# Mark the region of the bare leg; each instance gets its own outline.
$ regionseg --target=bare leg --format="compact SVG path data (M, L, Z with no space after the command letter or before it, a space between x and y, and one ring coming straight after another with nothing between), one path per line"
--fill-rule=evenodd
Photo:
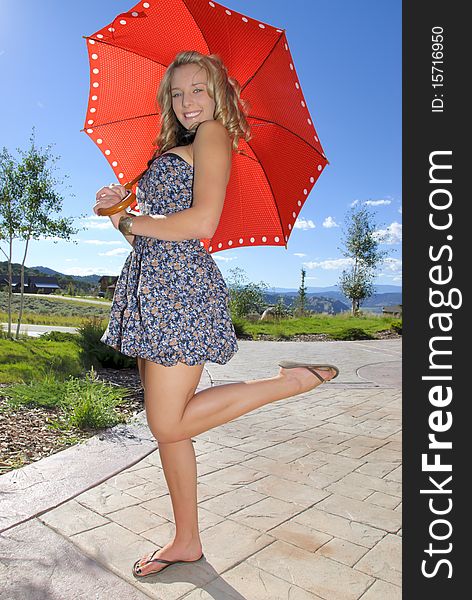
M145 388L145 359L141 358L142 357L137 357L137 362L138 370L140 377L142 387Z
M304 368L285 369L281 367L279 375L271 378L221 385L203 390L194 395L186 405L180 421L167 428L158 438L167 442L176 441L197 435L219 425L223 424L264 405L311 390L321 384L317 377ZM326 380L331 379L335 374L333 370L318 370L319 374Z
M154 554L152 558L162 558L168 560L195 560L201 556L202 548L198 530L196 479L196 463L191 436L233 419L265 404L310 390L321 383L308 369L281 369L276 377L234 384L224 385L194 393L200 379L203 365L190 367L179 363L173 367L167 367L146 361L146 413L149 427L158 440L161 459L173 506L176 528L174 539ZM158 563L144 564L154 553L150 553L141 559L141 574L160 571L166 565ZM330 371L319 371L323 378L330 379L335 373ZM184 431L193 431L187 437Z
M175 530L174 538L153 555L153 558L162 558L166 560L196 560L202 555L202 547L198 525L197 490L197 473L196 458L192 440L188 438L178 442L166 443L159 441L158 447L166 481L169 489L173 510L176 529ZM161 563L144 564L146 560L150 558L153 552L140 559L141 574L160 571L165 565ZM195 372L189 382L190 387L189 394L194 392L199 380L203 366L190 368ZM153 382L154 371L148 369L149 388ZM152 396L148 400L147 414L152 412Z

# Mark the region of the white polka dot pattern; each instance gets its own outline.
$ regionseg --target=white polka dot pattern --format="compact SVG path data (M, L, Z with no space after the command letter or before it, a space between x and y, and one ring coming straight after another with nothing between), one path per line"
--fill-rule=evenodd
M129 169L129 159L116 160L114 156L115 148L106 137L105 130L99 127L106 122L107 117L101 114L103 106L99 101L106 102L104 98L111 98L107 87L110 74L104 48L99 42L104 39L107 45L123 36L125 27L131 28L134 23L132 19L147 15L155 17L155 13L143 13L142 9L157 11L161 9L157 3L144 2L136 6L135 10L118 15L113 22L113 26L104 27L101 32L93 35L94 40L88 37L91 81L91 92L85 130L100 148L121 181ZM293 108L297 111L296 134L319 153L309 155L326 158L322 151L295 69L294 63L285 36L285 30L268 25L250 17L240 14L210 0L205 5L208 19L212 13L220 19L233 19L232 26L241 28L255 36L277 35L274 39L279 46L279 53L285 51L283 65L286 88L292 96ZM275 236L271 225L264 235L259 227L255 227L252 232L248 225L246 237L237 238L237 234L228 231L226 236L234 239L220 239L206 240L203 244L211 251L224 249L239 245L279 244L287 241L299 213L311 189L326 163L319 164L315 157L314 162L300 170L299 181L284 199L279 211L280 228L275 229L281 233ZM115 31L116 26L118 34L111 36Z

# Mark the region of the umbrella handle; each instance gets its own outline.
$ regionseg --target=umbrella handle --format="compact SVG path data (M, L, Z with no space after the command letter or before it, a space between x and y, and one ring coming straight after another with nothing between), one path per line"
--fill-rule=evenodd
M117 203L109 207L103 208L97 210L98 215L103 216L107 216L112 215L124 210L132 204L136 199L136 195L132 191L132 186L134 182L129 182L123 186L129 190L128 194L121 200Z

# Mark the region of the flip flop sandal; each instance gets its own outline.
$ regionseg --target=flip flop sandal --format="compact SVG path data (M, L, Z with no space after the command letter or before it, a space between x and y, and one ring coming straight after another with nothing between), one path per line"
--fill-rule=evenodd
M339 374L339 369L335 365L327 364L321 364L305 363L287 360L283 360L278 363L280 367L289 369L292 368L298 368L302 367L306 368L312 372L322 383L326 382L336 378ZM331 369L335 371L335 375L329 380L327 380L320 376L317 370L326 371Z
M143 578L148 576L155 575L160 573L168 567L173 564L182 563L194 563L200 561L204 556L203 552L198 559L190 561L182 560L169 561L164 559L155 559L151 558L161 549L158 549L153 552L150 559L144 562L144 564L139 566L138 563L140 563L141 559L138 559L134 564L132 572L135 577L139 578ZM153 562L158 563L162 563L166 564L166 566L157 571L153 571L145 574L141 574L141 568L146 565Z

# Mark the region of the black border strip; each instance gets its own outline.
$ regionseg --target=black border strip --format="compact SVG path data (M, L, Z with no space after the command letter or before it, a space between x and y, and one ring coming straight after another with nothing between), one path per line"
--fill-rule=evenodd
M467 578L470 552L468 547L470 497L467 490L471 436L468 417L471 392L464 379L472 369L469 365L471 328L467 313L467 260L471 253L467 233L470 195L465 186L472 151L464 148L470 124L470 107L465 107L470 69L468 64L470 33L460 2L410 0L403 3L403 212L404 228L403 423L404 488L403 521L403 599L460 599L470 596ZM433 46L433 35L442 36L442 57L440 46ZM442 448L429 448L432 433ZM432 471L435 461L443 465ZM430 171L432 164L439 166Z

